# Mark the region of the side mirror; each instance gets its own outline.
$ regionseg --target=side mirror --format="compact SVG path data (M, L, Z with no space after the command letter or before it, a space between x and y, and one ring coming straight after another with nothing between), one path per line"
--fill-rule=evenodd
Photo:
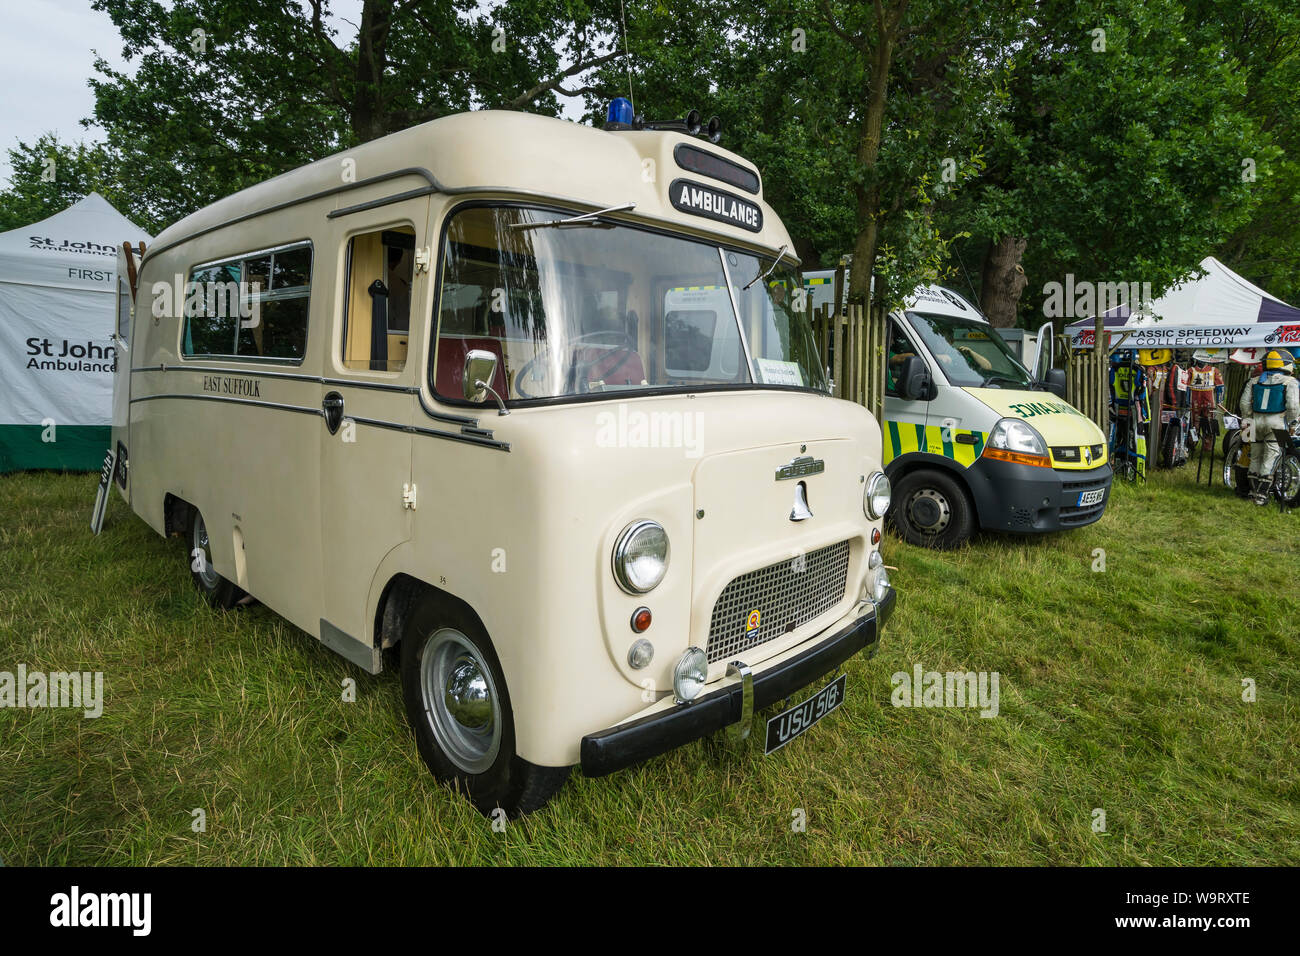
M486 393L491 393L498 403L500 415L508 414L503 401L491 386L497 368L498 358L496 354L488 350L474 349L467 353L463 372L462 389L465 399L476 402L484 401Z
M921 356L913 355L904 360L901 371L901 390L904 397L909 400L931 400L933 384L930 372Z
M1066 397L1066 373L1064 369L1052 368L1047 371L1043 381L1049 392L1063 399Z

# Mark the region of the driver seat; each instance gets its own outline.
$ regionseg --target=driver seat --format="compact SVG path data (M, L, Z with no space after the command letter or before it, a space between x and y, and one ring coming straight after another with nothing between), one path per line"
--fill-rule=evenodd
M600 381L612 386L639 385L646 381L645 367L639 352L624 345L603 346L587 345L577 349L576 361L584 364L593 363L587 373L587 385ZM612 340L619 334L627 336L628 340L635 342L635 327L613 307L599 307L594 296L588 295L584 300L580 334L608 333Z

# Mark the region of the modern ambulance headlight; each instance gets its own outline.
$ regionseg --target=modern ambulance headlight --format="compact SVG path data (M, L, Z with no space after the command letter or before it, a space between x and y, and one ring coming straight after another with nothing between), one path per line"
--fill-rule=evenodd
M991 448L1022 454L1046 457L1047 448L1042 438L1036 430L1025 422L1015 418L1003 418L998 421L990 433L987 444Z
M614 547L612 565L615 578L620 587L629 594L643 594L653 589L662 581L668 565L669 543L665 530L657 522L650 520L641 520L632 523L621 533Z
M891 486L887 477L883 473L877 472L872 474L866 483L863 500L864 513L871 519L875 520L883 517L888 510L891 502Z
M697 697L704 688L707 677L707 657L705 651L698 647L689 647L681 656L675 666L673 677L673 689L677 702L686 703Z

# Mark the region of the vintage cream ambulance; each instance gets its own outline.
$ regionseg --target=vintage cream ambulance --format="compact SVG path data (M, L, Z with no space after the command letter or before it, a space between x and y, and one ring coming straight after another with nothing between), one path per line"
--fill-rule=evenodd
M485 111L451 116L352 149L228 197L165 230L144 255L128 330L129 370L117 383L129 413L116 429L117 480L133 510L160 533L184 535L194 582L212 604L225 609L251 595L372 674L389 648L399 647L404 700L421 755L437 777L464 791L483 812L537 809L578 763L587 775L603 775L724 728L747 730L752 712L789 699L768 725L763 745L774 751L845 700L845 676L818 683L859 651L873 652L895 601L880 551L881 522L890 500L878 426L862 407L830 398L801 301L790 236L764 200L758 170L708 140L630 120L598 129L523 113Z
M977 529L1031 534L1068 529L1093 523L1104 514L1112 478L1106 440L1100 428L1064 400L1064 373L1050 366L1050 325L1038 333L1038 352L1030 367L1041 370L1041 381L1024 366L977 308L956 292L939 286L919 287L889 319L883 455L894 490L890 518L904 538L914 544L944 549L963 545ZM833 271L804 273L810 312L830 302Z

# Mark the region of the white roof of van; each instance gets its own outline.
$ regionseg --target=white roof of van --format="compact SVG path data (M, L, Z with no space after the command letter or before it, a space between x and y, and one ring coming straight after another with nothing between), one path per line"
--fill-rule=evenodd
M904 301L904 309L913 310L936 314L960 317L988 323L981 311L959 294L949 289L936 285L918 286Z
M684 142L757 174L751 162L703 139L672 131L610 131L529 113L486 110L449 115L360 145L228 196L168 227L154 241L155 250L283 203L331 191L330 205L338 209L427 185L424 169L443 187L432 199L474 192L483 195L558 197L598 209L634 202L636 209L616 216L670 223L677 228L771 249L794 246L785 227L763 198L760 177L757 194L680 167L674 150ZM669 188L685 180L759 206L762 228L747 229L708 215L681 212L669 198ZM359 182L409 169L412 174L344 192L335 192L347 175Z
M977 321L988 322L980 310L959 294L949 289L934 284L926 286L919 286L904 301L904 310L914 309L932 313L969 318ZM835 270L804 270L802 274L805 287L822 286L833 281ZM845 275L846 284L849 272L846 268Z

